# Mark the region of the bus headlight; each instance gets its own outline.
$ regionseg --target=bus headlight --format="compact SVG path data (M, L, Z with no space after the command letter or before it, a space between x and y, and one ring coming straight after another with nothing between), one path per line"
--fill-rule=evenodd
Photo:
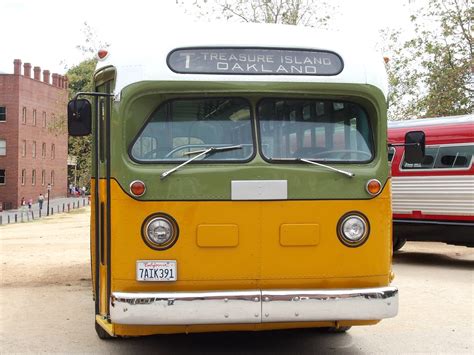
M370 226L368 221L366 217L360 213L356 212L350 212L341 217L338 223L337 230L337 234L341 242L345 245L349 247L356 247L360 246L365 243L369 235Z
M163 250L172 246L177 240L179 232L177 223L173 218L165 214L160 213L148 217L143 224L142 229L142 236L146 244L150 247L157 250Z

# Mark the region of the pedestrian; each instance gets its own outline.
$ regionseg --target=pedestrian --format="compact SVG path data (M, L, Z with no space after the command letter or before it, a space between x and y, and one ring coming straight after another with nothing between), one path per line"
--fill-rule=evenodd
M26 209L26 204L25 199L23 196L21 199L20 206L21 204L20 212L21 222L25 221L24 220L24 214L25 212L27 217L28 217L28 213Z
M43 206L44 201L44 197L42 193L41 192L38 198L39 208L41 211Z
M86 188L84 185L81 189L81 193L83 197L85 196L86 192Z
M28 209L31 210L33 201L31 197L28 201Z

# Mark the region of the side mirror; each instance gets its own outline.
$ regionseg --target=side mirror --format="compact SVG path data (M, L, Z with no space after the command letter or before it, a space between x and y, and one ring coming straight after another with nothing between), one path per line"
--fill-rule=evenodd
M92 123L91 114L91 105L89 101L85 99L74 99L68 102L68 131L69 135L74 136L85 136L91 134L91 121Z
M425 156L425 135L423 131L408 131L405 136L405 156L404 161L410 164L421 164Z

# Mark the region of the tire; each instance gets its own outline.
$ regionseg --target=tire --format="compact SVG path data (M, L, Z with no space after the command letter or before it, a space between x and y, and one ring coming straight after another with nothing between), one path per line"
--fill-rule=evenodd
M320 328L323 332L330 333L344 333L348 331L351 327L352 326L344 326L342 327L328 327Z
M107 332L96 322L95 323L95 329L97 334L99 338L103 340L108 340L116 338L112 336Z
M407 240L405 238L395 237L394 235L393 240L393 251L395 252L400 250L405 244Z

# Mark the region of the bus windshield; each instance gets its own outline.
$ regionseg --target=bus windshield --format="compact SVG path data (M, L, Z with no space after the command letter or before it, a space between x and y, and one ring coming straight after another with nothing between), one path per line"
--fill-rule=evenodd
M159 107L150 118L132 146L131 155L134 160L141 162L172 161L188 160L190 153L211 148L216 150L211 154L199 158L208 161L244 161L250 159L254 153L250 107L246 100L237 98L213 98L211 99L178 99L166 102ZM216 149L220 147L236 146L240 145L242 149Z
M265 159L270 160L306 159L333 162L366 162L373 159L372 135L367 114L359 105L347 102L323 100L273 99L264 99L259 104L257 109L262 153Z

